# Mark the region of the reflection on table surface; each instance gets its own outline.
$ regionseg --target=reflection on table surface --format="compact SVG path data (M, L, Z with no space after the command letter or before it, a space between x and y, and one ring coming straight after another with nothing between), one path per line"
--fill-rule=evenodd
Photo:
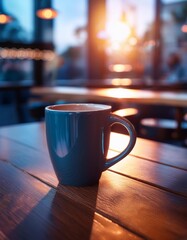
M132 89L118 88L97 88L75 87L69 87L63 86L65 87L56 86L58 87L34 87L31 89L31 93L44 99L45 98L49 100L60 100L58 99L67 100L78 101L82 100L97 101L104 101L125 102L155 104L161 104L174 106L178 106L187 107L187 93L183 91L178 92L172 91L165 91L143 90Z
M80 188L59 185L50 161L46 144L45 131L45 125L36 123L0 128L0 190L1 194L0 215L0 239L20 239L24 238L31 239L90 239L97 240L102 238L113 239L187 239L187 234L186 224L187 220L187 149L172 146L138 138L136 145L130 155L103 173L98 185ZM127 143L129 137L116 133L111 134L110 156L117 155Z

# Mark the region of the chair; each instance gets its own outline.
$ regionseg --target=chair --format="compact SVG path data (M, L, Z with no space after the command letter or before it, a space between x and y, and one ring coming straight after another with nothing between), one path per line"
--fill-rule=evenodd
M187 123L183 121L181 124L181 129L179 133L177 121L173 119L155 118L145 118L140 121L140 137L141 137L157 141L168 143L174 143L178 145L180 143L181 143L185 136L187 132Z

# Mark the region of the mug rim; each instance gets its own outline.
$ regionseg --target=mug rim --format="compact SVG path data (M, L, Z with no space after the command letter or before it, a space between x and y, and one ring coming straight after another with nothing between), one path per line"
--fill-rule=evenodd
M45 110L55 112L94 112L110 110L113 108L110 105L97 103L66 103L64 104L58 104L50 105L45 107ZM70 105L72 108L74 105L74 109L69 109ZM81 107L85 107L85 109L78 108L79 106ZM64 106L64 110L63 108ZM89 108L90 106L90 110Z

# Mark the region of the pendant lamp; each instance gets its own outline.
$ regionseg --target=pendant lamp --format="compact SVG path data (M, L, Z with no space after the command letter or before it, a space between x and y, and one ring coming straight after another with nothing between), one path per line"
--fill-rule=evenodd
M3 7L3 3L2 0L0 2L0 24L6 24L12 21L12 17L7 13L6 12Z
M56 10L49 8L45 8L43 9L39 9L36 14L37 14L38 17L42 19L48 20L56 18L57 14L58 14Z
M49 20L53 19L57 17L58 13L55 9L51 7L51 3L45 0L43 0L42 4L41 5L42 7L41 8L37 10L36 15L40 18L45 20Z

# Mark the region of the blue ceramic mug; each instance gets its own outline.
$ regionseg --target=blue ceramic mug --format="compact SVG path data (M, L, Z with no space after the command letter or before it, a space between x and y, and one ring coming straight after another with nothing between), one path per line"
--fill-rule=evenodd
M45 108L46 133L49 152L54 169L60 184L75 186L86 186L98 183L102 172L128 155L135 145L136 135L133 125L128 120L112 114L111 111L111 106L99 104L85 104L65 104L49 106ZM130 138L128 145L120 154L110 159L106 158L109 146L110 129L111 125L116 124L116 123L121 124L126 128L129 134Z

